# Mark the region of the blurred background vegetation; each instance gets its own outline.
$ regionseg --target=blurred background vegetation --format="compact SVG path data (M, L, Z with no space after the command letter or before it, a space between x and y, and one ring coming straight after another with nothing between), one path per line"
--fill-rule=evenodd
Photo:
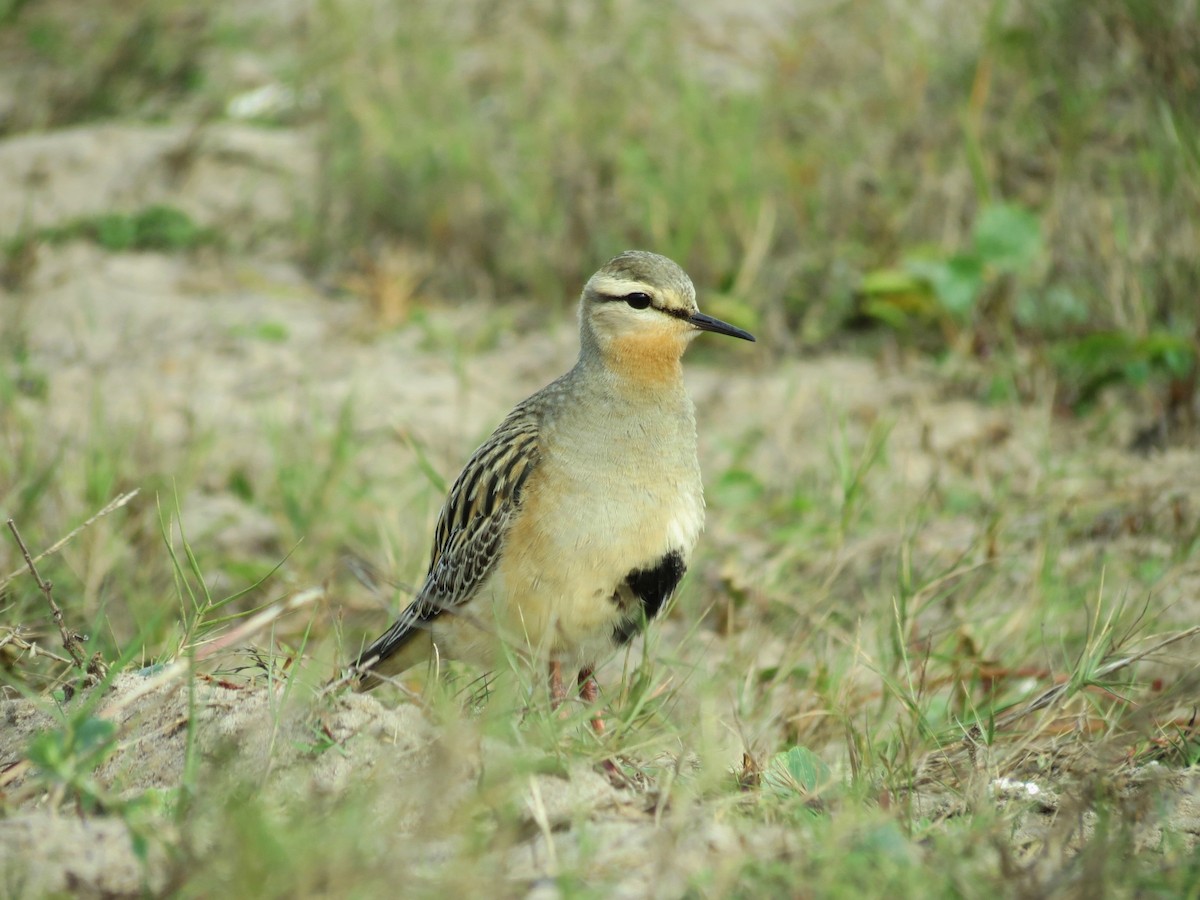
M1020 393L1019 369L1032 358L1054 367L1066 405L1084 405L1109 382L1158 380L1168 416L1194 401L1200 276L1200 15L1194 0L884 0L873 3L772 3L745 12L724 4L605 2L594 4L325 0L287 16L284 5L154 0L77 4L8 0L0 6L0 46L18 71L0 128L6 134L102 118L219 117L240 81L278 80L291 99L261 116L319 133L321 164L311 195L297 198L298 251L315 272L340 272L384 255L397 260L407 283L436 296L574 297L582 276L620 248L645 246L674 257L692 273L712 311L758 331L783 351L841 342L866 326L924 350L1006 361L1012 377L987 389Z

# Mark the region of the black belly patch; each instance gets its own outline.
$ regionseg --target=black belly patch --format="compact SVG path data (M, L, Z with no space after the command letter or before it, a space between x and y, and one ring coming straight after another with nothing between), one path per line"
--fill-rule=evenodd
M639 603L636 607L628 610L626 615L614 629L614 639L619 644L625 644L644 629L646 623L658 615L687 570L680 552L672 551L650 568L633 570L626 577L623 585ZM613 598L620 603L621 591Z

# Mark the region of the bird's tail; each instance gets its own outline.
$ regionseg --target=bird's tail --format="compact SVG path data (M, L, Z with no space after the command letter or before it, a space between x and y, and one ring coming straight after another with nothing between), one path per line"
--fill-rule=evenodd
M428 660L432 653L432 638L426 622L402 615L389 629L366 648L344 676L353 686L356 691L363 692L371 690L387 681L391 677Z

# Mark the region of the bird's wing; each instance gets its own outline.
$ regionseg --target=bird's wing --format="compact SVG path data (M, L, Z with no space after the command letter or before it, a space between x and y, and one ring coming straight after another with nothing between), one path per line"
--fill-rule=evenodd
M540 461L539 420L524 404L513 411L468 461L449 491L436 526L429 570L424 583L414 602L403 612L395 623L360 655L356 668L365 669L375 667L397 651L431 619L468 601L481 586L499 558L508 531L518 509L524 485Z

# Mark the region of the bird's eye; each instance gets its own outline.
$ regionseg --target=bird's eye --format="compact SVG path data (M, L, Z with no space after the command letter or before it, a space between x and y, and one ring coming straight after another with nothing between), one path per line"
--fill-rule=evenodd
M638 310L645 309L651 305L652 299L648 294L640 292L635 292L627 295L623 298L628 305L633 308Z

